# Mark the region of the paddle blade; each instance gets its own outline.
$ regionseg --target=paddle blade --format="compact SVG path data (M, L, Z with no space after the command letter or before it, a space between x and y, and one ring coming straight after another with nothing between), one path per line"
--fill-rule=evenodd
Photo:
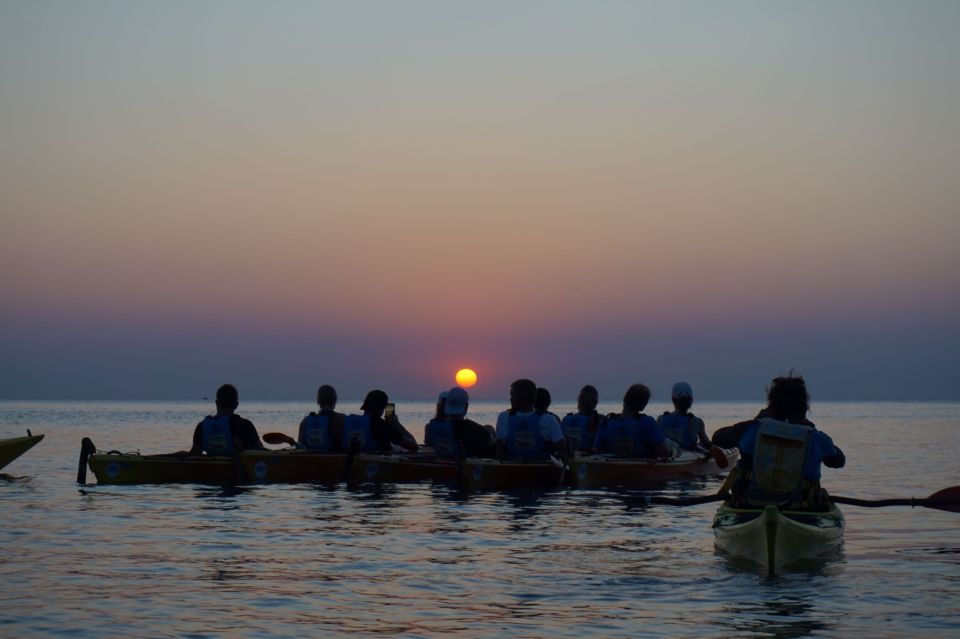
M727 468L728 464L728 459L725 451L717 446L712 446L710 449L710 454L719 468L723 469Z
M727 496L723 494L714 494L695 497L685 498L673 498L658 496L652 496L646 495L641 498L642 504L651 504L681 506L690 506L721 501L725 501Z
M277 432L272 432L270 433L264 433L262 436L263 441L269 444L286 444L294 446L296 445L296 440L285 434Z
M956 513L960 512L960 486L955 486L940 490L924 500L918 500L918 505L930 508Z

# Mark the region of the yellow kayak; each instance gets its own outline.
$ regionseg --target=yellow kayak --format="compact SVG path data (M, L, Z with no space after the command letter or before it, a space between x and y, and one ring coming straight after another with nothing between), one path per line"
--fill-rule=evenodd
M44 436L43 434L34 436L28 433L28 436L0 440L0 470L8 465L42 440Z

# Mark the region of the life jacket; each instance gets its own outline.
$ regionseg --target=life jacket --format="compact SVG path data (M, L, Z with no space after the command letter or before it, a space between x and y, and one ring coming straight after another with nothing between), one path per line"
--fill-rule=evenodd
M680 446L680 448L687 450L696 450L697 446L698 440L691 431L691 415L687 414L681 415L665 412L660 419L661 426L666 437Z
M755 438L752 464L753 468L749 475L749 484L743 494L747 499L769 501L801 500L805 483L803 475L806 458L809 453L811 437L816 430L811 426L784 422L765 417L760 419Z
M206 416L202 423L201 433L202 439L202 450L209 455L218 456L234 456L233 436L230 426L230 415L219 417Z
M455 435L453 422L444 420L433 419L427 425L425 429L429 431L430 437L430 442L438 457L450 459L458 459L461 455L459 443Z
M613 454L626 457L648 457L653 451L647 451L640 438L640 416L627 418L616 415L608 418L604 428L598 435L598 452Z
M535 413L522 416L510 410L507 432L507 436L505 441L507 457L513 459L524 459L543 458L547 456L545 441L541 431L540 422L542 415Z
M369 415L350 415L345 418L343 430L342 446L342 450L349 452L351 441L355 440L359 442L359 447L358 452L376 452L380 450L373 437L371 426L371 419Z
M561 422L561 429L569 446L572 451L589 449L593 443L588 428L589 423L593 415L584 415L577 413L570 413L565 416Z
M302 431L303 435L302 445L307 449L328 452L332 450L332 440L330 434L330 429L332 414L311 413L305 418Z

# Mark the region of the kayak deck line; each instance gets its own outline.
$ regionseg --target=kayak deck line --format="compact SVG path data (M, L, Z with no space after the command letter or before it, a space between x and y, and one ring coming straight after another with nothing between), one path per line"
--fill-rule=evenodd
M732 556L742 557L760 565L768 576L779 574L784 567L796 562L826 557L836 552L842 544L845 519L839 508L833 502L824 510L812 510L781 508L776 505L749 507L734 507L725 502L718 508L713 524L717 548Z

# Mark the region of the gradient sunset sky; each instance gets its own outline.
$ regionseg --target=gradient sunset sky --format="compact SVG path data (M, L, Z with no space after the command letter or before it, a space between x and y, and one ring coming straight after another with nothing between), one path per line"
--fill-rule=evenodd
M619 397L631 382L645 382L664 401L674 380L685 379L702 399L759 399L769 378L793 368L805 375L816 399L960 399L960 2L938 2L74 2L0 1L0 398L200 398L228 380L247 398L312 398L319 383L333 383L346 398L379 386L397 398L424 398L452 385L456 368L472 365L481 375L474 396L505 399L511 379L529 376L566 401L586 382L599 386L604 401Z

